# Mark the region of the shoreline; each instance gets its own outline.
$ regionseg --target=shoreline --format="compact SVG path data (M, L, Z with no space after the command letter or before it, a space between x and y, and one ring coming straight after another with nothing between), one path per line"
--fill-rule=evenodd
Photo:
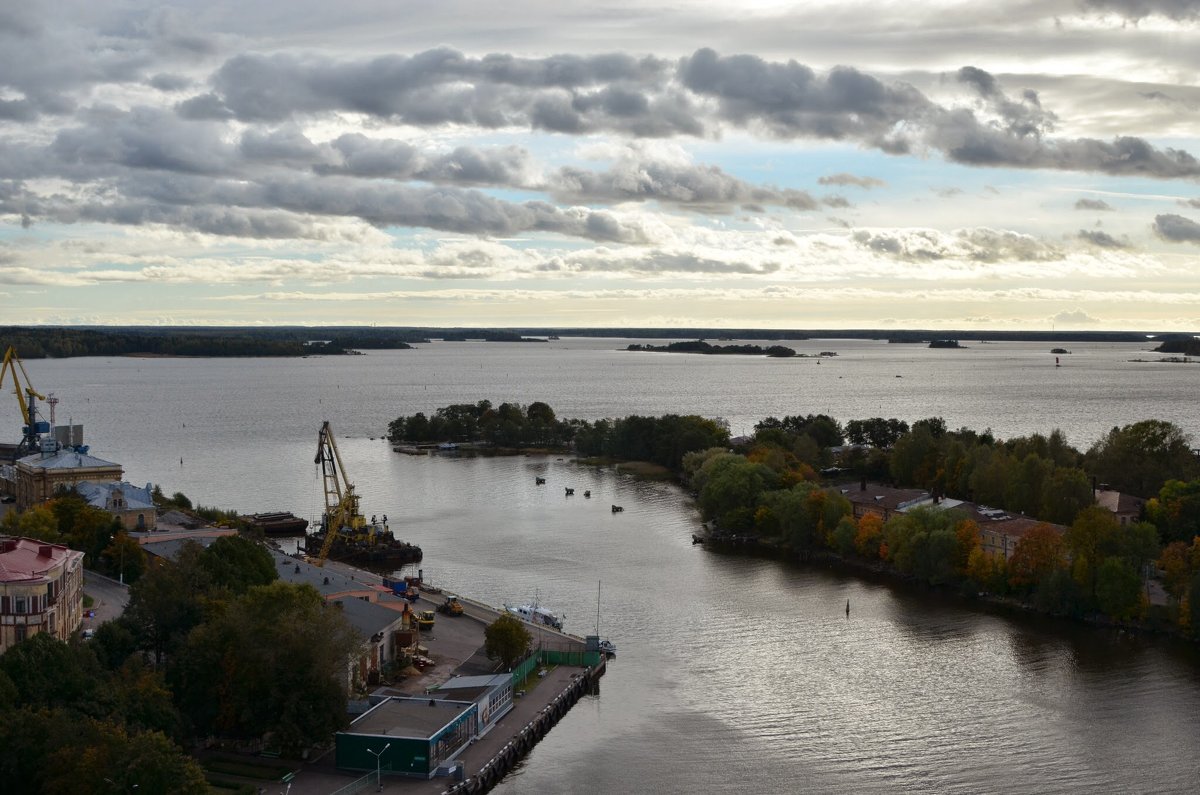
M1048 620L1080 627L1113 630L1168 640L1190 647L1197 645L1197 640L1182 634L1174 624L1160 626L1143 622L1125 622L1098 615L1073 616L1069 614L1046 611L1016 597L1002 596L980 591L973 593L951 586L935 586L891 570L884 563L848 558L827 549L803 556L781 545L771 544L755 538L741 537L731 543L709 536L702 542L692 542L707 547L721 554L774 559L791 565L819 567L897 587L954 601L969 609L988 608L981 612Z

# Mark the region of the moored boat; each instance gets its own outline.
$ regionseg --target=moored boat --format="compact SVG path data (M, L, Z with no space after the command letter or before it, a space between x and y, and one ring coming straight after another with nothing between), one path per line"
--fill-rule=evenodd
M505 610L510 614L526 622L537 626L548 627L562 632L563 620L550 611L535 603L516 606L505 605Z

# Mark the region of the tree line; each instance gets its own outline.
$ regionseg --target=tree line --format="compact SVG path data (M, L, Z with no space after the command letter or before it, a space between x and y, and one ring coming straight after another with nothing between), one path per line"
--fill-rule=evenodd
M89 329L54 327L0 327L0 351L12 345L23 359L137 355L207 357L292 357L317 354L338 355L361 349L403 349L412 347L410 343L430 341L425 337L412 331L367 329L316 330L296 328L274 329L222 328L180 329L133 328Z
M722 423L693 415L666 415L659 417L631 416L619 419L585 420L560 420L548 403L536 401L526 405L506 402L494 407L490 401L482 400L474 404L456 404L437 409L431 417L419 412L410 416L401 416L389 423L388 438L394 443L472 442L506 448L572 448L582 456L649 461L678 471L685 453L729 442L729 431Z

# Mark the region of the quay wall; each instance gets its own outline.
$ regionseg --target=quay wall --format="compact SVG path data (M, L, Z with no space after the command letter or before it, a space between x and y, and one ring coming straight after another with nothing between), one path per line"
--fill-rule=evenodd
M529 753L533 748L584 695L598 693L598 681L605 671L606 663L602 656L597 665L589 667L572 679L571 683L538 712L473 775L443 791L443 795L480 795L489 791ZM536 664L540 660L534 655L527 662Z

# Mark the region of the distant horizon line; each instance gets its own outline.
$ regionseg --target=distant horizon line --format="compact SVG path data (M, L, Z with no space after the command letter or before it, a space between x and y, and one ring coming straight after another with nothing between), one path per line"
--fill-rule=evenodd
M1185 331L1149 331L1122 329L1089 330L1027 329L967 329L907 327L903 328L824 328L717 326L664 327L660 326L549 326L520 325L458 326L353 324L304 325L300 324L244 325L230 324L178 325L100 324L16 324L0 326L0 335L22 330L41 331L52 329L108 331L180 332L227 331L231 330L253 332L288 331L416 332L467 334L496 332L547 336L690 337L728 336L732 338L761 339L813 338L914 339L1027 340L1132 341L1193 336L1200 337L1200 333Z

